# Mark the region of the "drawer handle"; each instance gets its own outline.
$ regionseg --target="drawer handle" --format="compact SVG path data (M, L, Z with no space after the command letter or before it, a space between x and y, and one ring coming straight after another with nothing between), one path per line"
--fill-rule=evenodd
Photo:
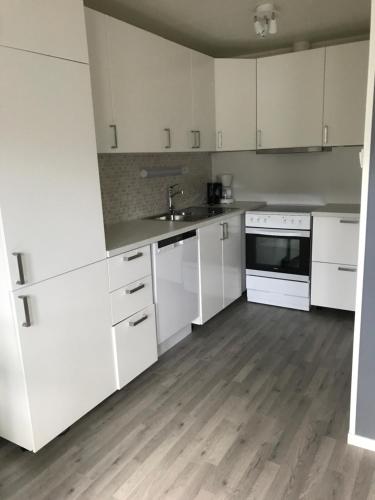
M146 320L148 319L148 315L146 315L141 318L133 322L129 322L129 326L132 327L134 327L142 323Z
M23 285L26 283L24 275L24 272L22 258L22 253L16 252L15 252L11 254L16 257L17 261L19 276L19 280L16 281L16 284L19 285Z
M21 301L22 299L24 310L25 320L22 324L22 328L23 327L27 328L31 326L30 311L28 301L28 296L25 296L23 295L18 297Z
M350 272L355 272L358 270L355 268L351 268L339 266L338 269L339 271Z
M345 224L359 224L359 220L342 219L340 219L340 223Z
M123 260L127 262L130 261L137 259L143 256L143 253L141 252L139 252L135 254L130 256L125 256L124 255Z
M145 288L145 284L140 284L140 285L132 289L128 289L126 290L126 294L131 294L135 293L140 290Z

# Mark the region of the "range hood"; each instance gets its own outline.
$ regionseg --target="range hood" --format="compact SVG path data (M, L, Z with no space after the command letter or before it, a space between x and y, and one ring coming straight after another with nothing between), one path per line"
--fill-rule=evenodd
M312 146L310 147L300 147L282 148L260 149L256 149L256 154L287 154L304 153L327 152L332 151L332 147Z

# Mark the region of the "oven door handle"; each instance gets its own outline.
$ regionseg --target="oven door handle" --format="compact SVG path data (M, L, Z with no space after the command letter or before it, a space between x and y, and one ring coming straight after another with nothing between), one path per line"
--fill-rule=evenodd
M251 234L264 236L287 237L310 238L310 231L306 230L307 231L301 231L277 230L257 228L246 227L246 234Z

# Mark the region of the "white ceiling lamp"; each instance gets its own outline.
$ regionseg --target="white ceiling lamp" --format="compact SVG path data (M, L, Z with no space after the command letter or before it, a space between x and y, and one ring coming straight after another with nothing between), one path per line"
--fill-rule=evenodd
M273 3L265 3L257 6L254 15L254 27L257 37L265 38L269 34L273 35L277 33L277 12L275 8Z

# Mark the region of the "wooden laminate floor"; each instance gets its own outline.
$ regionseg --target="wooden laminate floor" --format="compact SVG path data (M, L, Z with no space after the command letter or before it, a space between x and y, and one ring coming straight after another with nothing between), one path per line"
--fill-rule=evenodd
M271 500L284 499L375 499L375 454L347 445L353 318L350 313L318 309L308 313L251 304L241 299L230 307L162 357L160 361L126 388L115 394L35 456L7 442L0 440L0 499L77 499L102 500L141 499L202 500L235 499Z

